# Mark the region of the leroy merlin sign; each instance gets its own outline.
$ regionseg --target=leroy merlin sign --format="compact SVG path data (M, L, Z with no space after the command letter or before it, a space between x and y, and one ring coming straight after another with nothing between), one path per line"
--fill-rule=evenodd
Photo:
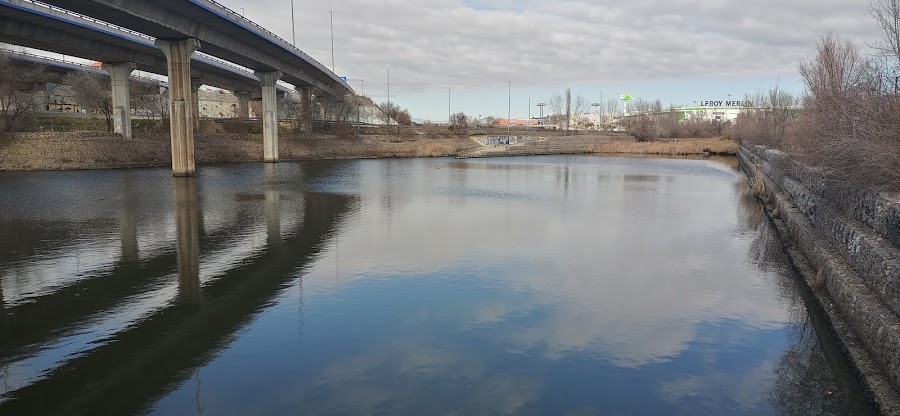
M620 96L620 100L626 101L630 101L634 99L631 93L625 93Z

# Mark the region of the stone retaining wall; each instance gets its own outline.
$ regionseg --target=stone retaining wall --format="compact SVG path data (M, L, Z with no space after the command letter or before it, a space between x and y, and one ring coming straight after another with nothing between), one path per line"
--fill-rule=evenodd
M883 394L895 398L882 401L894 401L900 388L900 249L894 239L900 235L900 204L883 195L859 195L863 206L851 215L832 201L840 198L822 198L834 191L820 181L810 180L812 171L791 161L781 152L760 146L749 148L742 147L738 155L742 165L776 220L782 222L792 243L813 267L816 275L808 279L816 289L827 290L827 296L869 354L880 374L864 374Z

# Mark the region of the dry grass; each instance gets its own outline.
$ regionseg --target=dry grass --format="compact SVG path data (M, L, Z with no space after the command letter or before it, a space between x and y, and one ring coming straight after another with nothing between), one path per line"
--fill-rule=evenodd
M640 142L631 140L613 141L590 146L590 151L594 153L640 154L675 155L706 155L713 154L736 155L740 144L731 140L713 138L711 139L683 139L663 141Z
M96 169L155 166L167 166L171 164L170 141L167 134L138 134L133 140L102 133L17 133L10 138L0 140L0 171ZM477 146L474 142L466 138L404 138L396 136L364 136L359 139L339 139L332 136L318 136L311 139L299 139L282 137L279 143L280 159L285 160L373 158L396 158L453 156ZM215 163L261 161L263 156L262 134L210 133L197 133L195 139L195 159L197 163Z
M356 139L348 138L338 138L330 136L318 136L311 139L300 139L284 140L280 142L280 151L283 158L290 159L335 159L358 158L395 158L455 156L464 151L477 147L477 144L468 138L444 137L433 138L392 136L388 135L376 135L372 136L362 136Z
M767 198L767 191L765 182L763 178L764 176L762 169L757 166L754 166L754 172L753 179L751 182L751 189L754 195L762 199Z

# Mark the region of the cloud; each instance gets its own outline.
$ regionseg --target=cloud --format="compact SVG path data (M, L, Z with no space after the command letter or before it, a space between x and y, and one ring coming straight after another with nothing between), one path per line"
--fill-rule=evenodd
M690 0L644 1L550 1L422 0L417 2L349 0L336 3L305 2L297 9L296 22L298 45L328 66L331 60L329 8L334 11L335 57L337 72L373 81L367 90L376 95L384 93L381 81L390 67L396 95L445 90L449 87L474 89L505 84L509 80L521 85L552 86L574 83L608 83L641 80L714 77L725 78L762 76L794 71L799 58L807 55L820 35L832 32L858 40L871 39L878 34L863 1L805 0L789 2L770 0L739 3ZM224 1L231 8L245 7L247 16L289 39L292 29L284 0Z
M337 263L345 285L362 278L411 279L438 269L449 276L471 274L481 277L486 284L503 286L505 292L529 294L527 302L504 298L467 307L467 316L458 318L467 329L492 328L497 340L516 350L538 351L551 361L586 353L620 367L633 368L672 360L695 340L700 322L738 322L740 326L763 330L783 327L790 318L786 305L771 294L776 283L752 278L758 271L746 264L749 243L721 230L734 227L735 217L721 214L737 210L734 194L739 192L734 185L741 177L710 161L708 176L685 174L671 176L658 164L644 164L641 171L626 169L620 174L581 165L569 172L556 165L536 163L446 163L422 177L406 178L380 188L376 184L383 178L372 171L355 173L364 184L360 188L376 193L362 196L364 209L354 215L336 242L339 259L312 266L310 275L334 275ZM457 190L433 185L468 181L462 177L490 168L490 178L466 185L467 199L456 202ZM310 279L304 289L313 294L341 288L331 280ZM413 325L437 319L445 310L427 310L405 317ZM506 205L515 206L523 202L533 206L528 212L498 208ZM440 244L422 244L422 234L441 236ZM430 185L434 195L413 199L411 195ZM668 189L673 195L663 202L656 197L658 189ZM586 272L584 266L602 260L595 273ZM384 206L385 194L395 203ZM506 192L492 192L492 185Z

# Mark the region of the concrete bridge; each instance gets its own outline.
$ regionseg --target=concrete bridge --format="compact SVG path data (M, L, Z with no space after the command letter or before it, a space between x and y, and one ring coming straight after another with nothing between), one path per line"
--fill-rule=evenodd
M278 162L277 92L280 78L300 91L307 126L312 122L311 98L313 94L325 97L341 96L354 93L346 82L315 60L277 36L219 4L208 0L184 0L161 2L52 0L50 5L29 0L0 0L0 41L104 62L103 67L112 77L114 117L117 132L130 138L130 104L128 98L128 76L135 69L169 76L173 175L178 176L194 175L193 130L199 115L197 92L202 83L233 91L239 98L241 116L248 116L250 95L258 91L262 102L264 157L265 162Z

